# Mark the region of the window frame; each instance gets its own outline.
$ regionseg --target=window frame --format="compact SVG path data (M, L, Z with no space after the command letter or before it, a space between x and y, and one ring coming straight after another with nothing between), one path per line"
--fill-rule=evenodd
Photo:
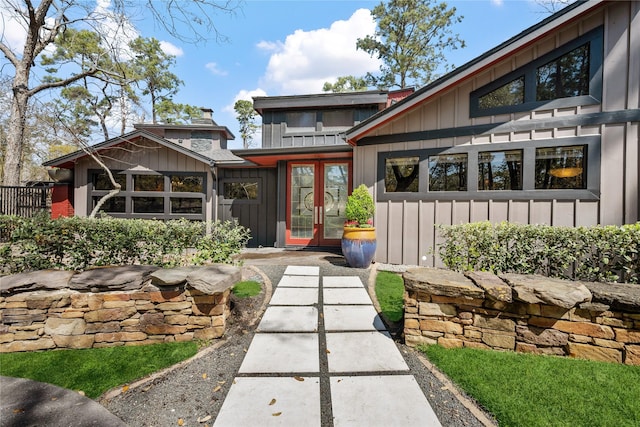
M190 220L196 220L203 221L206 219L207 203L207 172L172 171L129 170L111 170L112 173L125 175L127 188L131 190L119 192L115 197L125 197L125 213L111 212L103 212L107 215L116 218L133 218L167 220L173 220L183 218ZM201 176L203 179L203 192L171 192L171 176ZM162 176L164 180L164 191L134 191L133 186L133 175L151 175ZM159 197L163 198L164 213L137 213L133 211L133 197ZM202 200L202 212L199 214L175 214L171 213L171 198L190 198ZM93 178L95 174L105 173L103 169L88 169L87 208L90 213L93 209L93 197L100 197L108 194L110 190L93 190Z
M488 116L535 110L542 107L546 109L576 107L574 106L600 104L602 99L602 75L603 53L603 26L599 26L577 38L539 57L525 65L475 90L470 93L470 110L469 114L471 118ZM589 42L589 95L561 98L544 101L536 101L536 80L537 69ZM520 104L481 109L479 105L479 99L508 83L524 76L524 102Z
M418 150L387 151L378 153L376 196L378 202L388 201L484 200L600 200L600 165L601 135L551 139L531 140L513 142L469 145ZM578 146L585 146L587 175L585 189L535 189L535 153L537 148L567 146ZM478 190L478 156L480 152L495 151L509 151L512 150L522 150L522 190ZM444 154L463 154L468 154L467 177L467 191L428 191L428 156ZM419 156L419 191L390 193L385 192L385 160L389 158Z

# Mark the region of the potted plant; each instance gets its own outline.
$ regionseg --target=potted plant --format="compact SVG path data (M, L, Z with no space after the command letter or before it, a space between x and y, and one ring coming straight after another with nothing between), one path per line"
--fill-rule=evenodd
M375 211L375 204L366 186L363 184L353 190L352 194L348 197L345 212L346 219L343 230L343 234L341 242L342 252L349 266L356 268L368 268L372 262L375 255L376 247L376 240L375 229L373 226L373 215Z

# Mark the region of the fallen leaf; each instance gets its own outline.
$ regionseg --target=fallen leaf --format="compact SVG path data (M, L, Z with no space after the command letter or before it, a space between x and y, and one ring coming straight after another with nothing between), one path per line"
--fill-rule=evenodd
M14 414L18 414L26 412L24 408L20 408L18 409L14 409L13 412Z
M275 405L274 404L276 403L276 399L274 398L270 401L269 406Z
M181 417L180 419L178 419L177 423L179 426L183 426L184 425L184 421Z
M82 396L85 396L85 392L81 390L76 391Z
M207 374L205 373L203 373L202 376L203 379L206 379L207 378Z
M279 416L283 413L281 412L275 412L277 413L273 413L272 416Z
M152 385L150 385L148 386L143 388L142 391L145 392L149 391L152 387Z
M213 389L213 391L214 393L220 390L221 388L221 386L219 385L217 386Z
M125 393L129 390L129 386L128 385L124 385L122 388L122 392Z
M234 379L232 383L232 384L236 384L236 380Z
M323 318L324 317L323 313L320 313L320 317Z
M230 356L234 356L234 353L230 353Z
M296 379L296 380L301 382L304 381L304 378L299 376L295 376L294 379Z
M219 382L217 383L222 385L226 383L226 381L217 381Z
M211 419L212 418L211 415L207 415L207 416L200 418L199 418L196 420L200 423L203 423Z
M448 387L447 386L443 386L442 388L441 386L441 390L448 390Z
M53 401L55 401L59 398L55 397L52 397L51 400Z
M326 353L329 354L331 353L329 349L326 349Z

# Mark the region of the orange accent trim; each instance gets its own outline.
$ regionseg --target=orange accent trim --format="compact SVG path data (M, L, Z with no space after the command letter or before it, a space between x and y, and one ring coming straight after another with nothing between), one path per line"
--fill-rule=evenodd
M301 161L308 160L312 162L316 160L325 159L350 159L354 156L351 151L347 152L314 153L298 154L284 154L262 155L242 155L243 158L254 163L259 166L264 167L276 167L278 161L282 160L289 161Z

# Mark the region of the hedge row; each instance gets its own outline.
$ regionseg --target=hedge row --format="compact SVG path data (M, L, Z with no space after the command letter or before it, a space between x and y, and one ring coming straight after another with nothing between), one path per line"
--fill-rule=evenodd
M95 266L140 264L166 266L210 263L231 263L233 258L246 244L249 238L249 230L233 222L202 223L184 220L166 221L131 219L115 219L106 217L95 219L74 217L52 220L46 215L30 218L12 216L0 216L0 266L2 274L45 269L83 270ZM211 232L206 234L207 226Z
M446 266L457 271L474 270L492 271L496 273L507 272L526 274L537 274L574 280L636 283L640 282L640 223L622 226L564 227L555 227L544 225L523 225L504 222L497 224L486 222L474 223L440 227L440 232L445 241L438 246L438 253Z

